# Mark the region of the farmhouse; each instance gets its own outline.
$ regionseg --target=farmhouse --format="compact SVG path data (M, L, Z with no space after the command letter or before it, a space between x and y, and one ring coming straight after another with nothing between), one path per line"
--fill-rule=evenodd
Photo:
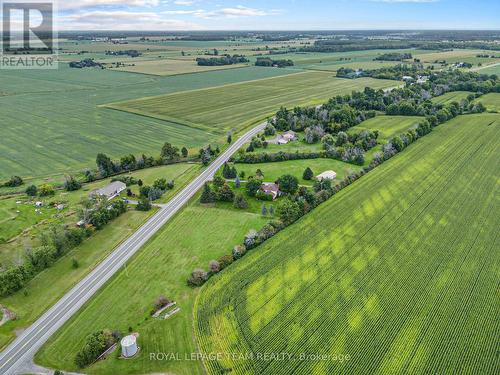
M334 180L337 176L336 172L331 170L327 170L329 171L326 171L315 177L317 181L330 180Z
M90 192L90 196L92 197L99 196L107 197L108 200L110 200L117 196L123 191L126 189L126 184L122 182L118 181L115 181L103 188L94 190Z
M277 142L279 144L286 144L292 141L293 141L297 140L297 136L295 132L291 130L284 133L278 137Z
M266 194L272 195L274 201L277 197L278 197L280 193L279 189L279 185L275 183L263 183L260 188L260 192L261 191Z

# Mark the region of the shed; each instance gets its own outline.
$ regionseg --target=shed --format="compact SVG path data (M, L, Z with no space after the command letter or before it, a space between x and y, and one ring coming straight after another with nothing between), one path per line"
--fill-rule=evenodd
M137 353L138 349L136 340L136 336L132 335L128 335L130 336L126 336L121 340L122 354L123 357L128 358L132 357Z
M332 180L336 179L337 175L335 171L329 170L327 171L326 171L317 176L316 175L316 180L319 181L328 180Z

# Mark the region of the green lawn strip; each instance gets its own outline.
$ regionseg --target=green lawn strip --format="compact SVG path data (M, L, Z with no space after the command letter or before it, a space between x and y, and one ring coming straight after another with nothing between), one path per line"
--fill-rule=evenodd
M334 170L337 174L337 181L341 180L347 175L349 171L359 171L362 167L337 160L326 158L318 158L316 159L294 160L288 161L268 163L245 164L241 163L234 164L238 172L245 172L245 178L256 175L257 168L263 172L263 180L266 182L274 182L281 176L285 174L290 174L298 178L300 185L309 186L313 186L314 180L306 180L302 179L304 170L309 166L313 171L314 175L318 175L327 170Z
M261 215L200 205L194 200L172 220L118 273L99 291L95 297L80 310L47 344L37 356L37 362L48 366L77 370L73 362L75 354L80 348L87 334L101 328L108 327L126 332L130 326L140 333L139 343L141 351L138 357L131 361L120 360L113 356L86 369L85 373L106 374L126 373L166 372L182 374L197 374L203 372L198 361L150 361L149 352L179 353L184 359L184 354L195 352L196 348L192 334L192 307L198 291L187 286L186 281L193 269L197 267L206 268L209 261L231 252L233 246L241 242L245 234L251 229L260 229L267 221ZM150 311L155 300L160 294L176 301L181 311L168 320L154 319L150 317Z
M36 320L45 310L51 306L98 264L119 244L140 227L154 211L145 213L131 210L110 223L103 229L97 232L82 244L72 250L58 261L31 280L23 290L11 296L3 298L1 303L11 310L17 315L18 319L10 322L0 327L0 347L4 346L15 337L15 331L28 326ZM72 265L74 258L78 261L79 267L75 269Z

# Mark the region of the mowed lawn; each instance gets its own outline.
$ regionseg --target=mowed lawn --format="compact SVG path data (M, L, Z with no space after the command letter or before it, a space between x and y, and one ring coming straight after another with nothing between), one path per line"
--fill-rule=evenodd
M208 128L198 129L179 124L100 107L100 104L143 97L147 95L157 95L290 74L291 70L251 67L165 77L159 77L100 69L72 69L62 62L57 70L35 71L0 71L0 127L2 134L0 145L0 182L15 174L24 178L76 172L87 167L94 167L96 154L102 151L115 159L130 153L138 155L144 153L157 157L164 142L169 142L180 148L184 146L198 150L202 146L220 139L220 134Z
M322 158L317 159L297 160L270 163L242 164L239 163L234 165L238 172L245 172L246 178L250 176L255 176L257 168L261 170L263 174L263 178L265 182L274 182L281 176L287 174L293 175L299 179L299 185L312 186L315 180L305 180L302 178L304 170L308 167L312 169L314 174L318 175L327 170L334 170L337 174L337 182L341 180L351 171L359 171L362 167L334 159Z
M43 312L54 304L66 292L104 259L114 248L142 225L153 212L153 211L147 213L131 210L110 223L103 229L61 258L53 265L45 270L28 283L24 289L8 297L2 297L1 304L17 314L17 320L8 322L0 327L0 349L16 337L15 331L26 327L33 323ZM72 264L74 258L78 261L79 267L75 269Z
M198 267L207 268L209 261L230 253L234 245L241 243L246 233L251 229L260 229L268 220L257 214L240 211L201 206L197 202L193 202L172 220L109 282L50 340L37 356L37 362L55 368L59 368L92 374L169 373L192 375L203 374L201 363L196 361L152 361L149 356L150 352L177 353L182 357L197 351L193 333L193 311L194 301L199 290L188 287L186 282L191 272ZM75 355L82 346L87 335L100 329L107 328L119 330L124 333L128 332L129 327L140 333L139 344L141 348L140 354L132 360L118 360L119 350L108 359L83 370L77 368L74 363ZM152 319L150 314L154 301L162 294L176 302L181 311L168 320Z
M413 116L398 116L385 115L374 117L363 122L356 126L349 129L348 133L357 133L363 130L368 130L372 131L377 130L379 131L379 139L388 139L396 135L403 133L413 127L416 127L420 121L422 121L423 117Z
M229 357L204 361L209 374L225 373L230 367L232 374L467 374L498 374L498 301L500 200L498 196L500 116L496 114L462 116L440 126L428 135L348 188L208 282L197 299L195 313L197 342L202 353L254 353L254 359L240 360ZM299 356L303 353L331 356L325 360L258 360L256 353L283 353ZM350 355L349 361L335 360L335 355Z
M395 81L364 78L354 80L335 78L333 73L319 72L304 72L286 76L260 80L168 95L145 98L117 103L108 104L107 107L182 124L198 129L203 129L207 127L223 135L230 130L239 131L262 119L272 115L282 106L291 107L299 105L313 105L318 104L338 94L347 94L355 90L361 90L368 86L375 88L384 88L396 86L399 82Z

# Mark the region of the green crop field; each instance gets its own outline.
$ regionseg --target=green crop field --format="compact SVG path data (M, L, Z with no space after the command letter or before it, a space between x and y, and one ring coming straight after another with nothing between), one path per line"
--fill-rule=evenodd
M500 75L500 63L495 64L497 65L485 67L484 66L476 70L481 74L493 74Z
M318 104L327 99L338 94L347 94L354 90L362 90L366 86L377 88L384 88L396 86L399 82L366 78L352 80L335 78L332 73L318 72L307 72L287 76L180 93L139 99L135 100L109 104L107 107L190 126L194 129L208 129L223 134L231 129L241 130L275 112L281 106L311 105Z
M205 284L195 306L195 329L201 353L224 353L220 358L204 360L208 374L222 374L230 369L233 374L499 374L498 351L498 286L500 260L498 230L500 224L498 186L500 171L499 163L500 116L496 114L462 116L438 127L434 131L339 194ZM293 355L294 360L267 360L258 358L258 353L284 353ZM300 360L300 353L326 355L326 360ZM230 358L231 353L247 355L246 359ZM349 360L339 361L339 355L349 355Z
M251 229L259 229L268 221L259 214L201 206L196 202L192 202L189 206L163 227L161 231L118 273L56 334L50 340L37 356L37 361L51 367L70 369L83 372L74 365L74 358L88 334L102 328L107 327L125 332L131 327L140 333L141 354L132 361L119 360L115 355L84 370L88 374L169 373L192 375L203 373L201 363L194 361L152 361L149 357L150 352L178 353L183 357L197 350L192 332L193 326L192 316L195 297L199 290L188 287L186 281L193 269L197 267L207 268L208 262L230 252L233 246L241 242L245 234ZM168 320L152 319L150 313L154 301L161 294L176 301L181 311Z
M460 102L468 97L468 95L473 94L472 92L464 91L452 91L454 92L449 92L439 96L432 98L432 102L445 105L449 104L454 101L460 103Z
M133 65L126 66L113 69L113 70L124 71L134 73L149 74L153 75L166 76L200 72L220 70L240 68L248 66L244 64L240 64L221 66L198 66L196 62L192 59L191 60L173 59L155 59L157 60L129 61L128 63Z
M0 145L0 182L14 174L24 177L53 175L95 165L96 153L103 152L115 158L132 153L138 154L143 153L158 155L162 144L167 141L177 146L198 147L217 140L219 135L208 128L201 130L174 123L99 107L100 104L142 97L222 85L226 84L290 74L293 70L251 67L168 77L159 77L96 69L71 69L65 64L60 64L59 70L33 71L0 70L0 94L2 141Z
M417 125L424 118L416 116L387 116L377 116L367 120L356 126L349 129L349 133L356 133L362 130L372 130L370 131L379 130L379 139L387 139L404 132Z
M496 112L500 112L500 93L491 93L484 95L476 99L477 102L481 102L487 109L489 111Z

